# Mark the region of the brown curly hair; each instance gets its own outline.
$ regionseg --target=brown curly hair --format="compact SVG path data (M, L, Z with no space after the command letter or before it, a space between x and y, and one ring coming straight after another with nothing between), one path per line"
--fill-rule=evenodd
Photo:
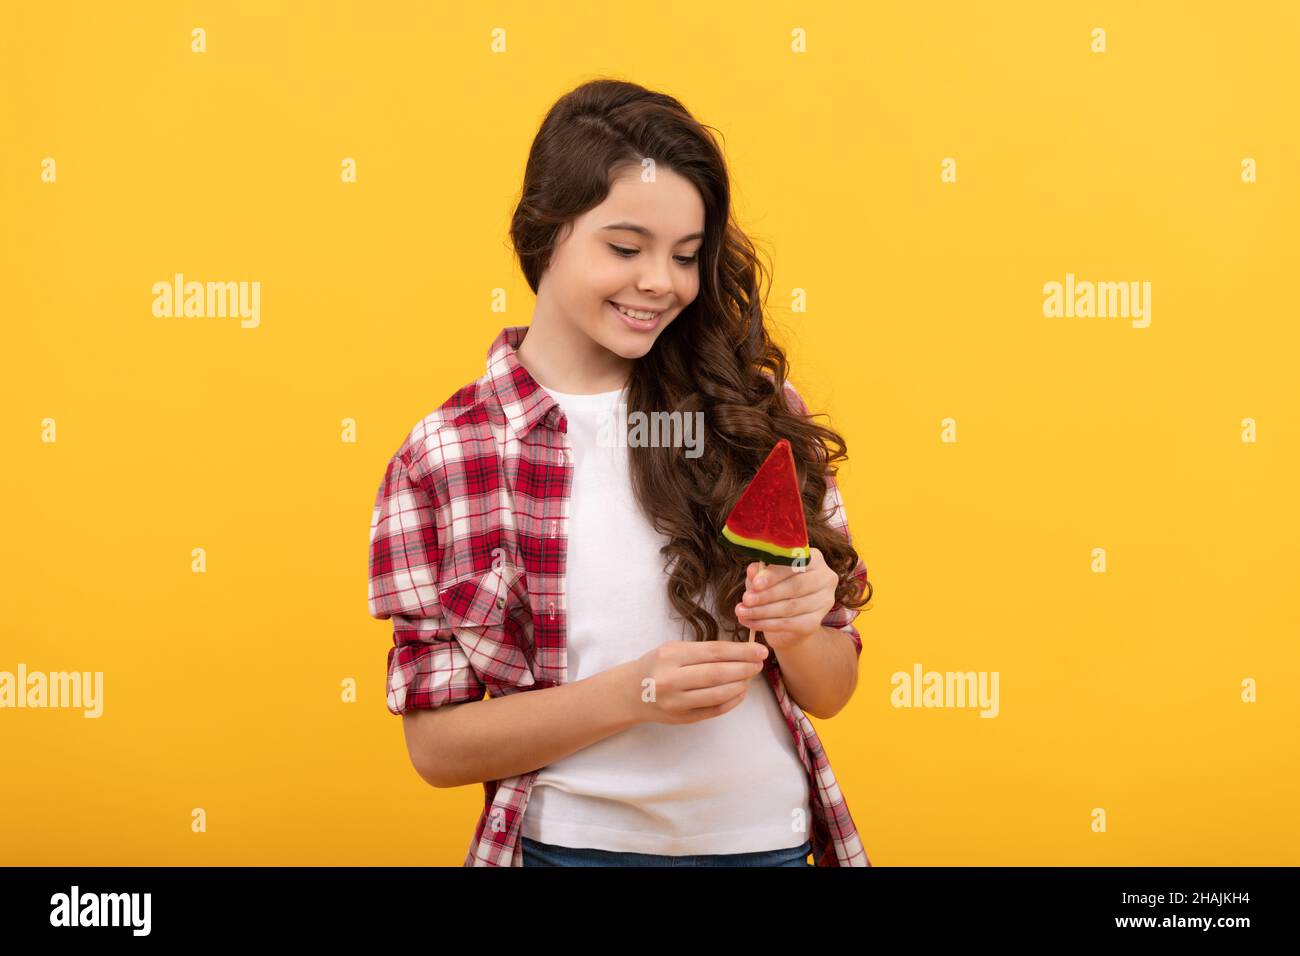
M746 560L718 541L723 521L778 438L788 438L796 462L810 542L840 576L835 602L858 609L871 600L873 586L850 579L859 559L847 536L829 525L824 509L828 475L838 474L833 463L848 456L843 437L791 407L785 389L789 363L763 321L770 273L761 264L752 243L732 219L729 177L722 151L707 130L674 98L629 82L604 78L585 83L560 98L548 112L532 144L511 226L511 239L525 277L535 295L562 227L606 199L614 174L649 157L695 184L705 206L705 235L699 255L700 293L662 333L650 351L634 363L626 400L628 411L702 412L709 428L702 455L691 459L676 447L629 447L631 483L641 508L656 530L670 539L663 549L670 603L691 627L697 640L717 640L720 628L734 637L744 632L733 611L744 590ZM712 613L700 604L709 589L717 598Z

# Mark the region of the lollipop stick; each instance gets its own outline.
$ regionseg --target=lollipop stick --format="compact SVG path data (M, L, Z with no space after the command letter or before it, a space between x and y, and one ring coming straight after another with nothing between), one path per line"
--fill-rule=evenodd
M749 634L748 641L753 643L755 631L752 627L749 630ZM760 567L760 573L765 566L764 562L759 561Z

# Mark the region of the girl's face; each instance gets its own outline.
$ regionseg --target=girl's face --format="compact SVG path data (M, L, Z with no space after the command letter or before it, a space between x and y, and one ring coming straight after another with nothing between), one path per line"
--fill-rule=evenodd
M705 226L703 200L690 182L672 170L656 168L654 181L643 182L640 167L634 167L617 175L604 202L574 220L558 240L539 289L539 302L545 300L553 314L561 315L596 344L628 361L645 356L661 333L699 293L699 256ZM620 310L620 305L636 314L627 317Z

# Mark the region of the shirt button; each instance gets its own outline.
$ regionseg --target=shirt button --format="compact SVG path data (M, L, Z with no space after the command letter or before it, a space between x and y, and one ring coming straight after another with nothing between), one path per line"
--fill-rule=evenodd
M555 619L555 606L553 602L548 602L549 617L551 621Z
M504 597L498 597L495 602L498 609L505 607L505 601Z

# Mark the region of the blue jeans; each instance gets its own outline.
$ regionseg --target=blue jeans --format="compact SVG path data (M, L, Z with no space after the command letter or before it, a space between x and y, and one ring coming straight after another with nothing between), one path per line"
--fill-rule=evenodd
M577 848L545 843L521 837L524 866L557 866L608 867L647 866L681 866L810 867L814 865L806 859L812 852L808 841L797 847L774 850L732 854L674 856L584 848Z

